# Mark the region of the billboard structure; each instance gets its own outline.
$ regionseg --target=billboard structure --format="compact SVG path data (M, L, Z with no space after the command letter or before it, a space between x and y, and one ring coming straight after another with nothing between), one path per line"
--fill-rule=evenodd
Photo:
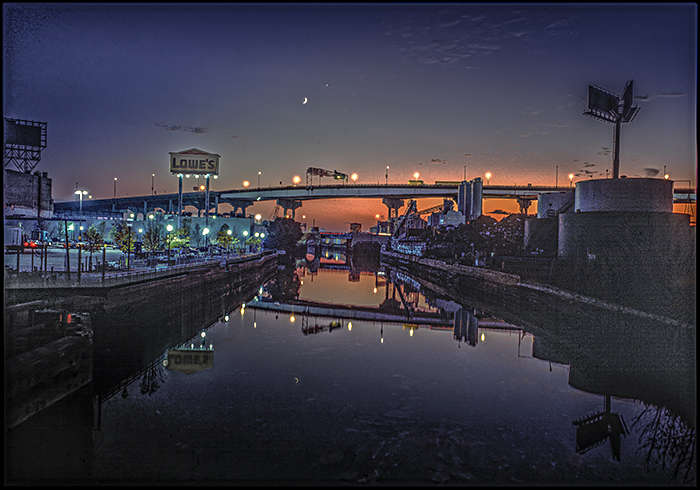
M178 152L169 152L169 166L171 174L178 176L178 206L177 225L179 230L182 211L182 197L183 177L189 177L193 175L198 179L200 175L205 178L206 182L205 201L205 226L208 227L209 213L209 199L210 177L218 178L219 172L219 162L221 155L214 153L210 153L196 148L193 148Z
M47 123L45 122L16 119L4 117L4 167L14 164L18 171L25 173L30 173L39 163L41 156L41 152L47 145Z
M170 152L170 171L172 174L197 175L207 175L218 176L219 172L219 163L220 155L203 151L196 148L191 149L179 152Z
M589 84L588 91L588 111L584 112L584 115L589 115L598 119L615 124L614 143L613 174L613 178L619 178L619 147L621 122L627 123L632 121L639 111L639 107L633 107L633 80L629 80L626 84L622 98L610 92L595 86Z

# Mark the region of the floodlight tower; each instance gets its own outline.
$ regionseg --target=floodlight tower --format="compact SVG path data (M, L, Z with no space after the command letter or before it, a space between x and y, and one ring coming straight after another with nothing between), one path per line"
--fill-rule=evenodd
M615 123L614 144L613 177L615 179L619 178L619 154L620 132L622 122L626 123L631 122L639 111L639 107L633 107L633 80L629 80L626 84L622 98L619 97L607 91L592 85L588 86L588 111L582 113L607 122Z

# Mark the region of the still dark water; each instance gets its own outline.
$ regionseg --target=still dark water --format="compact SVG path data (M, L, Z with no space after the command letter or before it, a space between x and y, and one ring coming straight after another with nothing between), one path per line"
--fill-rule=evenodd
M153 314L114 337L121 323L104 321L94 327L111 331L110 345L96 343L94 384L10 431L7 477L10 481L41 480L127 482L162 481L323 481L333 483L372 483L521 484L696 484L695 389L695 335L656 329L639 329L624 325L583 325L574 318L558 317L563 327L555 335L503 321L497 307L485 312L423 290L413 278L387 269L375 274L319 268L314 274L305 269L283 271L245 295L222 302L210 321L211 309L189 315L173 338L171 319L156 327L158 308L170 312L174 305L156 305ZM214 362L183 371L168 354L169 347L202 345L201 331ZM361 313L391 315L394 321L346 318ZM329 308L333 316L305 315L306 307ZM149 335L167 336L167 343L153 342ZM256 308L259 299L267 310Z

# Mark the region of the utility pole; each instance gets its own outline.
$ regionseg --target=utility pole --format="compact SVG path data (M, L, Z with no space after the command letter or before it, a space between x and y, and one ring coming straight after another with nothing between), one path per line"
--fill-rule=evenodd
M555 186L558 190L558 165L559 164L555 165Z

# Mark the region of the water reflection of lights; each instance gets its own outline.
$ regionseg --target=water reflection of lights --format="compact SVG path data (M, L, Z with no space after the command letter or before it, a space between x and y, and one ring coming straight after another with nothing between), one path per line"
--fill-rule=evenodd
M352 322L349 322L348 325L348 331L351 331L352 329Z
M411 336L411 338L414 334L414 330L412 327L409 332L409 336Z
M377 289L375 286L373 289L373 293L376 294L377 293Z
M206 332L202 331L201 333L201 337L204 338L206 337Z
M229 315L225 315L224 318L225 322L228 322L229 320Z
M253 325L254 328L258 327L257 326L257 322L254 322Z
M480 339L482 343L483 342L485 341L485 333L482 332L481 335Z
M291 323L294 323L295 321L295 317L292 313L292 315L290 315L289 319Z

